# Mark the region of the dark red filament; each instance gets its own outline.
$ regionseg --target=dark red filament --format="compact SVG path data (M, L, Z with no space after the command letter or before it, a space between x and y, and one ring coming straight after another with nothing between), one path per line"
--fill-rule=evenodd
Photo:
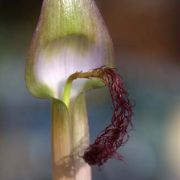
M129 99L128 98L128 94L124 87L122 80L120 76L116 71L115 69L106 67L103 67L96 69L93 71L97 71L100 76L100 77L105 84L109 89L111 97L114 110L111 122L111 124L105 128L100 135L96 138L95 142L88 147L85 151L83 158L89 165L96 165L100 166L104 164L109 158L115 158L119 160L122 160L122 156L118 153L117 154L117 149L121 146L126 143L129 137L128 131L130 126L132 126L131 122L132 114L133 114L132 109L132 104L131 104Z

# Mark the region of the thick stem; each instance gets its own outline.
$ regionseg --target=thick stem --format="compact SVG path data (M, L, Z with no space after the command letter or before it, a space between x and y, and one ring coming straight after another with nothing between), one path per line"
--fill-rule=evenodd
M73 150L75 153L74 157L75 175L75 180L91 180L91 170L90 166L86 163L85 164L84 160L80 157L89 144L89 130L87 113L86 108L85 97L83 93L82 93L73 101L72 102L70 107L71 107L70 111L71 113L72 129L73 137L72 135L73 141L72 146L73 144Z
M91 170L88 164L84 162L80 155L82 155L84 150L88 145L89 135L88 125L88 121L84 96L84 94L80 94L76 99L72 100L69 109L60 101L53 99L52 102L52 150L53 180L91 180Z
M70 119L69 114L65 105L61 102L57 100L53 99L52 102L52 152L52 166L53 180L74 180L74 172L73 157L71 153L72 148L71 141L72 141L71 136L71 130Z

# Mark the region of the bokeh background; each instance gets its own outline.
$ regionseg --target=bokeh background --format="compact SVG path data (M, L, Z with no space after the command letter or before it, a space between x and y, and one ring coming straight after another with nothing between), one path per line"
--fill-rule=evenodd
M122 75L131 97L135 102L134 115L133 119L134 129L131 133L131 137L127 144L118 151L125 157L126 163L111 160L101 168L93 168L93 180L180 180L180 69L180 20L180 0L97 0L97 4L104 18L112 38L115 50L116 66ZM26 57L31 38L40 12L41 0L33 0L29 1L21 0L0 0L0 180L51 180L50 137L50 105L49 101L36 99L30 95L25 86L24 77L24 73ZM91 136L92 141L96 136L110 121L112 110L110 105L111 101L107 94L107 90L103 89L100 89L87 92L87 102Z

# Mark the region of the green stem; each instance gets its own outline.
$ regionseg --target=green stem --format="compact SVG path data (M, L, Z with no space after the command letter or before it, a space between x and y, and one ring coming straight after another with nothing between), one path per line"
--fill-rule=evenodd
M89 144L89 133L88 118L86 108L85 97L84 93L81 93L80 95L71 102L71 106L70 113L71 111L72 130L73 135L72 137L73 141L72 144L74 152L76 152L74 157L75 173L75 179L78 180L91 180L91 170L90 166L86 163L84 161L78 154L82 154Z
M52 162L53 180L74 180L74 173L73 171L74 167L73 163L73 159L71 155L72 147L71 130L70 119L69 114L65 105L61 102L57 100L53 99L52 102L52 127L51 131L52 135Z
M65 105L65 104L58 100L54 99L52 101L52 157L52 162L53 180L91 180L91 171L89 165L87 165L79 155L81 154L88 145L89 135L88 125L88 121L84 96L83 94L71 101L70 107L69 111Z

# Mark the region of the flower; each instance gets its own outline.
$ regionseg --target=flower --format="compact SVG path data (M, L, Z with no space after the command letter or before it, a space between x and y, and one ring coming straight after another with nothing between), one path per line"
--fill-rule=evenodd
M100 166L110 158L115 157L121 160L121 156L117 154L116 150L128 139L128 129L131 124L132 108L131 104L128 99L127 93L124 88L122 81L116 70L111 68L113 65L113 52L112 43L101 16L93 0L44 0L43 3L41 13L32 41L26 65L26 82L28 90L35 96L41 98L49 98L52 102L52 155L53 175L55 180L65 179L74 176L76 180L83 179L90 180L91 178L89 165L96 165ZM94 143L87 148L89 136L87 115L84 96L82 92L88 89L95 88L104 84L109 88L113 104L114 111L111 123L97 138ZM81 159L76 155L84 149L84 147L87 147Z
M82 92L88 89L102 86L101 80L93 79L79 79L73 83L73 87L70 87L72 83L68 81L69 77L76 72L87 72L91 70L105 65L109 67L113 67L113 50L111 40L108 33L101 16L95 4L94 0L43 0L43 2L40 17L33 37L28 55L26 67L26 83L27 87L33 96L41 98L49 98L52 103L52 129L51 134L52 138L52 173L55 180L65 179L74 176L73 178L91 180L90 169L87 163L77 156L88 144L89 137L87 111L86 113L85 98Z

